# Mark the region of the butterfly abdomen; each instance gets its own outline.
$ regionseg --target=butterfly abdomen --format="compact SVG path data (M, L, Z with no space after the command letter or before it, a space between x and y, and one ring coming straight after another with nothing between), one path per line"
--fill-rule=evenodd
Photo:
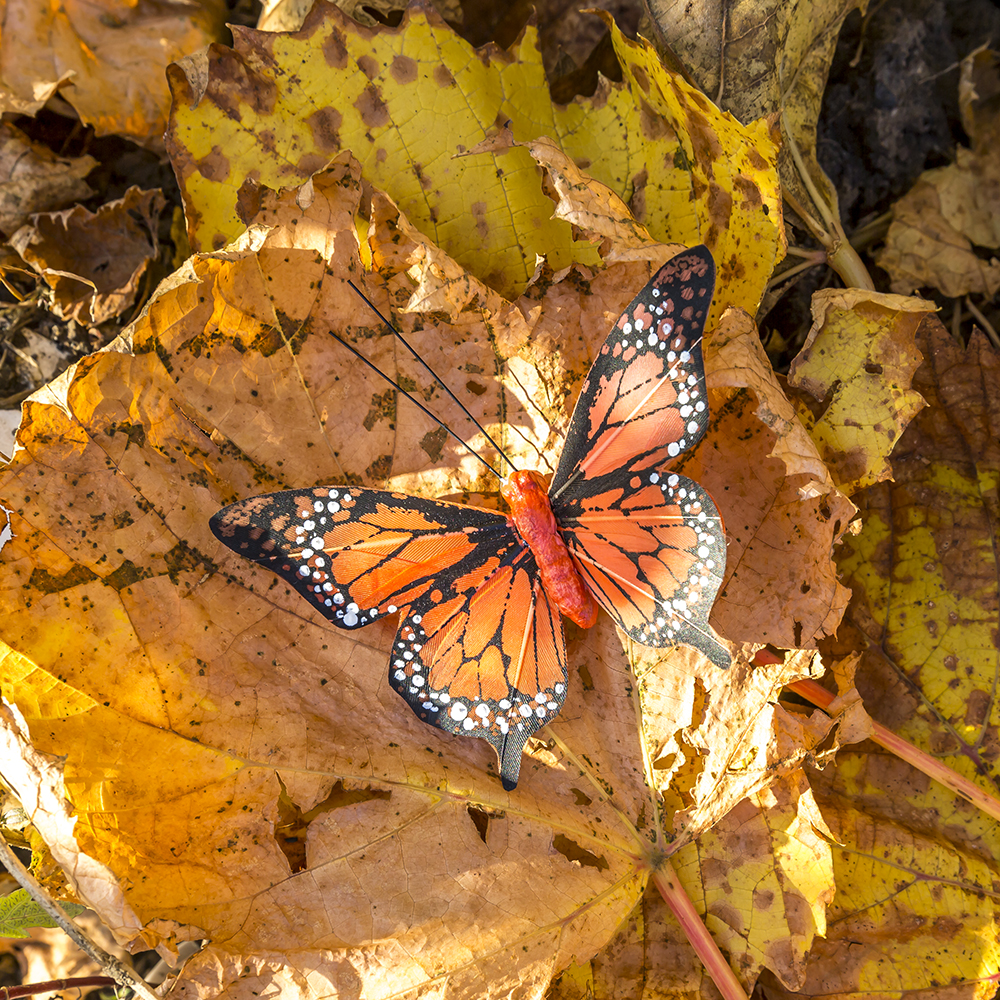
M511 509L511 521L534 555L546 592L562 613L581 627L590 628L597 622L598 605L574 566L562 537L543 482L538 474L530 471L515 471L503 484L501 492Z

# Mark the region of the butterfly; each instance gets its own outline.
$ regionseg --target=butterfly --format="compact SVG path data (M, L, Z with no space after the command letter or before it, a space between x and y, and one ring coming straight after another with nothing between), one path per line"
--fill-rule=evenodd
M707 622L722 580L727 555L723 523L709 494L694 481L669 471L670 462L705 436L709 416L701 344L716 273L710 252L703 245L679 253L660 268L617 320L583 384L551 483L533 471L513 471L500 486L512 514L405 494L345 485L318 486L259 495L226 506L210 519L211 530L227 547L277 573L336 626L350 631L398 613L399 621L389 665L389 682L421 720L449 733L486 739L497 753L502 784L509 791L517 785L523 748L531 735L555 718L565 701L568 677L562 614L586 628L596 623L599 605L632 640L649 647L696 646L718 667L729 666L729 653Z

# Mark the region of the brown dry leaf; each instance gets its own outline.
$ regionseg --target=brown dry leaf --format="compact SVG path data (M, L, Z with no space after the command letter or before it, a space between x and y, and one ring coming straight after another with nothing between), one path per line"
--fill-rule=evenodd
M835 488L830 474L772 371L751 318L740 310L727 311L706 350L709 387L726 387L713 397L712 429L714 441L740 441L740 448L727 450L724 464L717 455L687 473L709 489L724 515L730 547L730 572L738 566L716 606L716 621L724 634L737 639L763 641L785 649L814 647L817 640L834 632L845 610L850 593L839 583L831 554L855 512L853 504Z
M910 388L913 374L922 359L914 339L920 323L937 308L930 301L857 289L822 289L813 294L812 306L813 324L803 348L790 365L788 384L804 393L798 409L838 487L848 495L892 476L888 460L902 432L925 403L919 393Z
M955 343L935 316L921 324L916 343L924 358L912 384L928 403L902 435L892 456L894 478L858 492L863 529L845 540L837 562L854 593L846 619L830 649L839 655L862 656L856 683L873 718L996 796L998 777L1000 710L997 701L998 570L996 540L1000 523L1000 396L1000 358L982 335L976 333L967 349ZM841 847L834 853L837 894L830 909L826 939L815 943L802 993L810 997L862 994L904 997L917 990L953 997L992 998L1000 959L1000 829L995 821L877 747L840 753L834 766L810 777L822 810ZM894 962L885 961L884 941L894 941Z
M770 704L781 682L811 669L802 661L755 674L751 698L689 648L644 663L637 693L616 631L605 617L594 630L570 635L571 691L561 714L529 748L516 792L502 792L492 751L483 741L455 739L419 722L386 683L391 624L350 633L337 630L270 573L235 556L213 539L207 518L228 500L295 484L338 481L406 486L425 495L493 487L479 464L414 408L378 383L326 333L335 329L463 432L459 411L383 329L344 282L351 275L394 319L519 464L551 470L580 379L621 308L649 274L649 265L630 262L545 280L536 295L509 304L407 235L411 228L383 194L373 192L374 217L360 224L379 271L365 276L359 257L360 167L347 157L299 191L261 195L261 221L228 251L193 258L164 285L121 345L86 359L26 404L19 449L0 482L4 505L15 511L0 582L8 652L0 660L5 695L23 713L38 751L65 755L56 771L14 775L74 812L76 856L62 861L72 884L120 936L173 946L185 938L212 938L170 994L186 997L353 993L375 997L431 986L445 995L534 996L558 970L596 953L643 896L650 867L663 861L655 831L672 823L655 806L653 763L669 739L684 749L684 838L720 819L741 788L754 790L759 812L775 796L786 829L810 814L805 789L766 791L828 733L829 721L797 719ZM730 873L745 885L773 867L784 898L759 924L768 939L808 940L825 902L807 875L816 857L807 850ZM770 953L759 937L737 927L748 984L762 964L794 981L797 958ZM728 451L712 434L684 468L717 464L728 482ZM62 814L53 806L32 816L43 836L67 839ZM437 313L401 312L415 294L412 269ZM695 899L707 899L696 865L683 874ZM662 699L672 665L678 713ZM731 517L742 517L753 501L752 487L742 493ZM728 754L730 775L709 773ZM751 760L744 740L752 728L757 746ZM719 491L724 512L734 495Z
M698 85L725 110L744 122L783 112L784 128L790 129L811 178L833 214L837 215L837 192L816 160L816 128L829 70L843 21L856 7L864 11L868 0L825 0L809 3L788 3L781 0L739 0L730 3L719 0L651 0L650 11L658 36L692 73ZM802 205L809 206L813 200L786 146L778 162L782 183Z
M1000 261L974 249L998 250L1000 244L1000 119L996 111L1000 82L994 52L979 49L962 61L960 92L963 122L972 142L971 148L957 147L955 164L924 172L911 191L893 206L893 221L877 263L891 274L893 291L906 294L921 286L936 287L951 298L974 293L992 297L1000 287Z
M58 157L42 144L34 142L12 124L3 121L0 125L0 229L4 235L12 233L25 222L31 214L59 209L68 204L88 198L93 192L84 179L97 164L97 160L90 156L72 157Z
M60 212L39 214L11 236L9 243L44 279L53 291L52 311L65 319L72 318L84 324L99 323L119 315L135 302L142 276L158 251L158 219L166 200L160 191L144 191L132 186L121 199L103 205L94 214L82 206Z
M171 99L164 76L168 64L220 37L227 5L221 0L204 0L196 5L180 0L66 0L56 5L29 0L6 0L0 24L0 111L34 115L57 90L75 109L84 123L93 126L98 135L120 134L148 146L161 146Z

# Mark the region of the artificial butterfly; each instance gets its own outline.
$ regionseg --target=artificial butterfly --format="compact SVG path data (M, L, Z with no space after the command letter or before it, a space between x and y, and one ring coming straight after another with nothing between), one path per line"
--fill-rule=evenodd
M705 436L708 414L701 341L714 287L714 264L708 249L701 246L682 252L663 265L620 316L594 362L574 410L558 467L547 489L537 473L513 472L501 485L512 515L455 503L354 486L320 486L256 496L224 507L210 519L211 531L230 548L274 571L339 628L355 629L397 612L400 618L389 667L389 682L423 721L454 734L487 739L497 752L504 788L515 788L526 739L558 714L567 693L566 647L560 612L587 628L595 623L599 604L634 641L651 647L695 646L719 667L728 667L731 658L707 622L725 570L726 548L722 521L710 496L696 482L664 469L668 463Z

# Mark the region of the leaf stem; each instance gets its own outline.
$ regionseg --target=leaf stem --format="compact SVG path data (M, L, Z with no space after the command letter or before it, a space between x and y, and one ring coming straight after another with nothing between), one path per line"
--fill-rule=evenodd
M747 1000L746 993L697 912L690 898L678 881L670 860L666 859L652 874L652 881L680 924L706 970L725 1000Z
M0 1000L8 1000L45 993L90 987L116 985L116 980L107 976L89 976L83 977L67 978L0 988Z
M949 767L873 720L871 739L949 789L995 819L1000 820L1000 801ZM834 700L834 695L813 680L801 680L787 685L790 689L823 710L827 710Z

